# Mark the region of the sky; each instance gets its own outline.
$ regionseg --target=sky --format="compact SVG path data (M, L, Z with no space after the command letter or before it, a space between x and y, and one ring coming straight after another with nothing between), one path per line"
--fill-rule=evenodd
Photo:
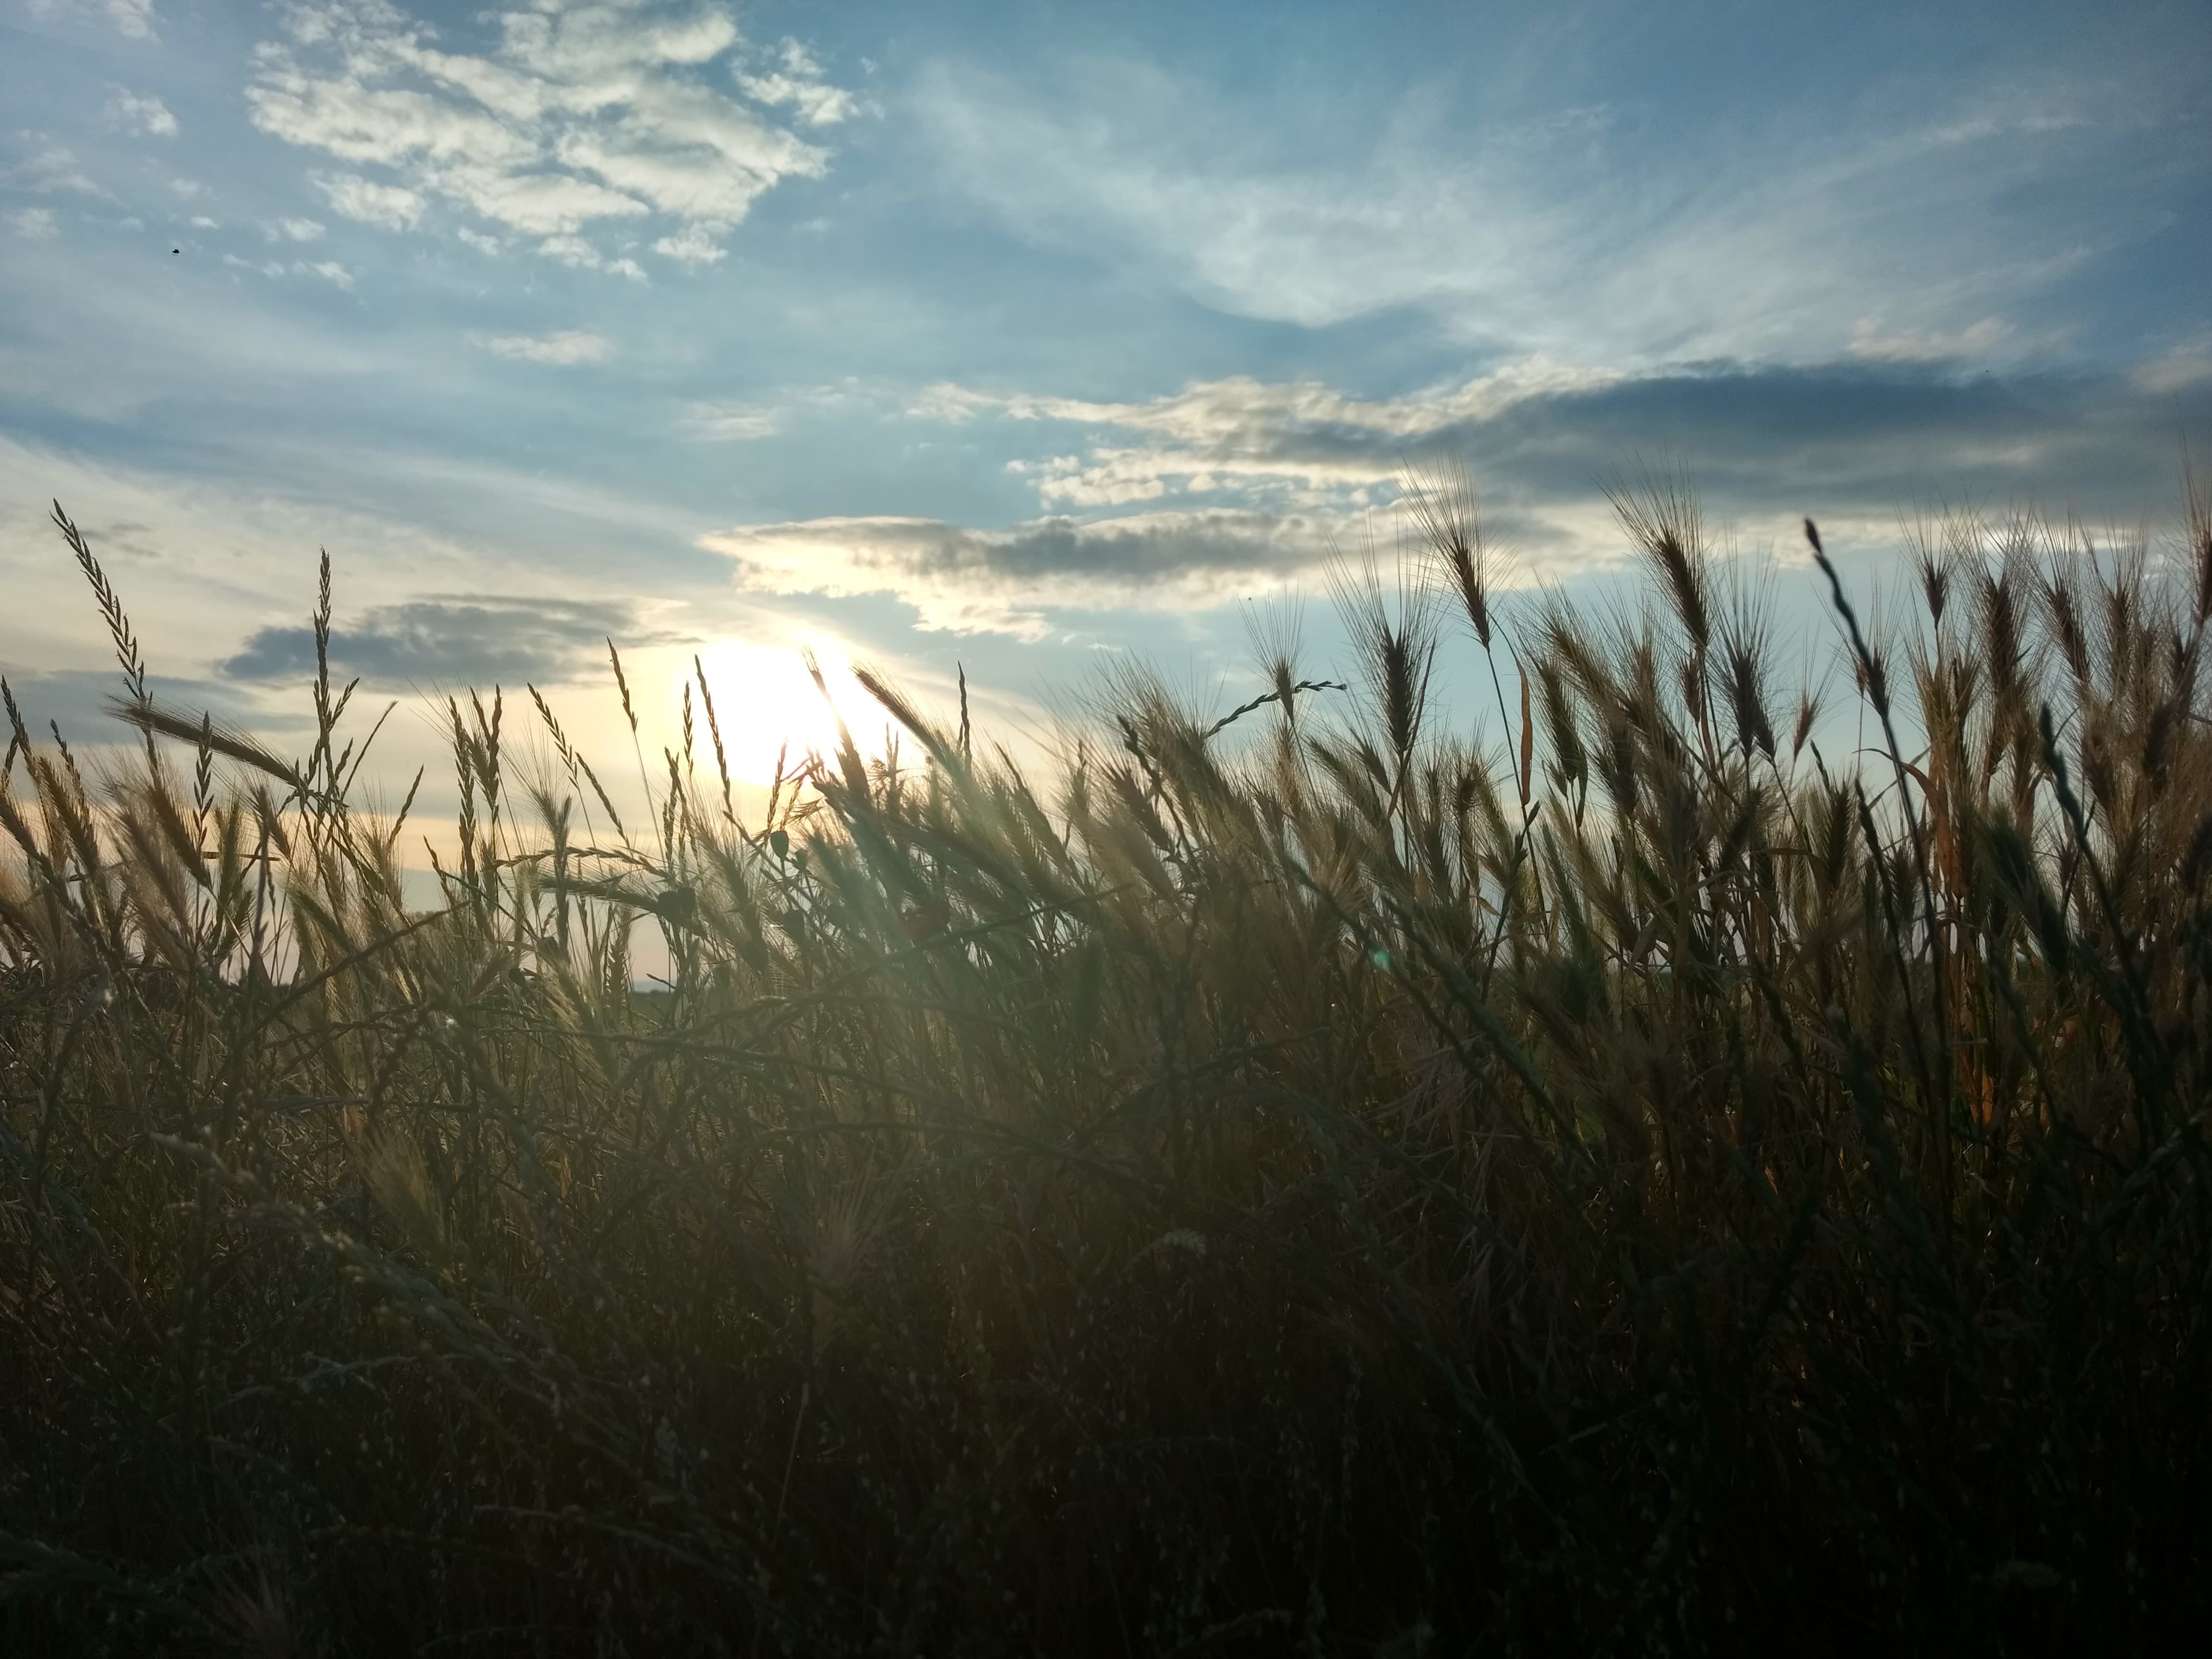
M1816 516L1856 580L1879 584L1914 514L2032 507L2155 533L2179 514L2183 444L2212 430L2212 20L2199 0L2054 4L756 4L536 0L506 9L376 0L0 0L0 666L34 716L90 739L115 680L96 611L45 515L55 497L81 522L131 612L163 699L297 739L319 549L333 562L338 671L401 707L383 758L400 775L435 752L439 695L536 684L577 734L626 746L605 641L621 646L652 735L664 732L696 659L710 679L741 780L830 729L798 653L816 652L843 708L860 708L845 665L874 663L943 709L963 672L990 729L1036 734L1115 663L1150 663L1202 705L1249 696L1252 634L1303 628L1314 672L1341 666L1326 600L1332 568L1401 545L1407 473L1463 466L1524 590L1603 592L1626 556L1605 491L1651 467L1692 477L1725 546L1775 561L1784 602L1815 618L1796 521Z

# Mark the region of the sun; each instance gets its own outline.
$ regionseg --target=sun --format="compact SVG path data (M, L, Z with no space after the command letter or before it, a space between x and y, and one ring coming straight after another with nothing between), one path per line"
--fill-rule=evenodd
M698 653L733 781L765 787L775 779L780 754L787 777L802 767L810 751L830 757L838 747L840 715L848 722L855 742L865 755L878 750L883 710L853 676L850 658L830 641L807 641L805 646L773 646L730 637L708 645ZM714 743L703 707L695 720L695 750L702 766L713 764ZM680 703L684 683L691 684L695 705L699 702L692 665L688 659L678 664L672 699ZM804 651L811 648L828 692L827 700L808 670Z

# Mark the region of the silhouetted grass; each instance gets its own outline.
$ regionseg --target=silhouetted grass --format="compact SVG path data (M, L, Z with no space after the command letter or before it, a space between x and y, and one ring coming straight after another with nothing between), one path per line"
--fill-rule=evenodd
M1049 788L869 677L909 750L872 763L848 741L748 823L732 810L710 684L655 772L649 823L624 824L544 700L527 745L501 694L451 704L459 852L428 912L402 897L396 823L351 805L362 755L325 668L305 759L151 702L122 602L57 508L115 639L140 750L96 781L9 713L0 937L0 1641L15 1651L324 1653L1569 1652L2120 1647L2195 1632L2206 1611L2212 739L2201 666L2212 599L2212 512L2196 496L2185 561L2157 562L2033 520L1936 526L1921 548L1917 615L1875 635L1833 588L1853 682L1884 741L1868 758L1821 753L1815 695L1777 661L1762 591L1709 557L1688 491L1666 483L1620 501L1650 574L1650 611L1602 623L1553 600L1503 606L1463 480L1419 491L1434 580L1345 593L1364 659L1349 690L1278 659L1261 696L1214 719L1136 681ZM1496 728L1440 730L1431 671L1448 650L1491 653ZM658 923L675 965L665 992L632 991L635 917Z

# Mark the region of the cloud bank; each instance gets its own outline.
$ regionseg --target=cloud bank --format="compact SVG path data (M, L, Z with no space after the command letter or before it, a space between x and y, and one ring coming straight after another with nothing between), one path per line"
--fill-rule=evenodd
M383 169L382 179L349 171L314 180L337 212L388 228L414 228L433 199L525 239L563 264L642 276L641 266L610 254L591 238L613 227L636 240L657 221L676 224L652 245L664 258L696 264L720 257L720 241L779 181L822 175L828 154L762 112L788 107L800 125L827 127L854 112L851 95L829 84L804 48L787 41L767 74L747 73L751 57L729 11L715 3L674 9L644 0L556 0L497 15L498 42L481 55L442 49L437 32L384 0L288 0L280 8L284 38L259 47L248 100L254 124L276 137L353 167ZM744 100L715 91L706 75L718 67L732 70Z
M2087 496L2094 511L2108 510L2145 485L2147 460L2162 466L2177 454L2177 438L2212 416L2212 380L2202 347L2188 346L2124 374L1972 374L1944 361L1851 361L1799 368L1723 363L1631 373L1563 370L1534 359L1453 385L1373 401L1347 398L1317 382L1221 379L1141 403L1115 404L937 386L915 411L966 421L982 416L1086 428L1078 452L1012 463L1047 505L1097 509L1227 492L1317 511L1369 506L1412 464L1449 459L1537 498L1580 498L1638 451L1676 453L1741 489L1763 477L1777 487L1899 502L1930 488L2004 495Z
M1391 509L1407 469L1464 465L1476 486L1490 529L1518 550L1524 579L1561 579L1620 558L1604 489L1645 465L1686 468L1723 518L1772 531L1808 514L1889 537L1899 514L1920 505L2036 506L2102 522L2136 523L2172 505L2179 483L2179 432L2212 428L2212 376L2185 353L2123 374L1990 376L1917 362L1850 362L1803 369L1727 366L1638 374L1566 371L1535 360L1440 388L1376 400L1350 398L1315 381L1213 380L1154 400L1122 404L933 386L909 413L958 426L988 421L1075 428L1075 452L1009 463L1047 508L1073 508L997 532L912 518L829 518L732 528L701 543L733 559L741 586L780 593L890 595L913 608L922 628L1044 637L1064 612L1184 612L1313 582L1336 548L1393 542L1401 527Z
M542 336L488 336L478 342L482 349L498 357L555 366L568 366L601 362L613 356L612 343L598 334L583 331L565 331Z
M1229 313L1320 330L1397 310L1425 313L1463 342L1560 361L1643 366L1724 357L1809 364L1856 354L1888 360L1966 355L2015 362L2051 343L2033 320L2046 295L2090 263L2139 242L2154 221L2122 182L2203 150L2201 95L2148 76L2133 84L2059 69L1948 89L1916 107L1838 109L1816 94L1713 125L1697 153L1633 96L1563 109L1510 84L1448 109L1409 94L1388 120L1334 129L1327 100L1306 121L1273 121L1154 63L1081 59L1023 78L945 58L923 65L908 106L918 137L944 176L1019 242L1080 257Z
M112 89L104 114L110 125L135 136L151 137L174 137L179 131L178 121L160 98L149 94L137 94L119 87Z
M1051 612L1113 610L1201 610L1245 596L1276 592L1312 574L1332 551L1333 522L1310 516L1235 509L1128 514L1094 525L1054 516L994 532L915 518L833 518L734 528L702 538L700 544L734 560L740 585L765 592L834 597L887 593L914 607L923 629L1042 638L1052 632Z
M526 600L463 595L439 596L368 610L353 626L339 623L330 647L334 673L386 691L565 683L604 667L606 637L617 636L627 645L647 645L668 637L641 628L635 607L616 601ZM316 670L313 634L307 627L281 626L260 629L220 669L231 680L272 682L312 678Z

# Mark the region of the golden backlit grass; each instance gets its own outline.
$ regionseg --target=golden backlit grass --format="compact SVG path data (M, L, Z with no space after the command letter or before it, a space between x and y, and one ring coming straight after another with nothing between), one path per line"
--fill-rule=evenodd
M1830 596L1868 750L1823 753L1840 720L1778 663L1761 590L1709 556L1689 493L1663 483L1618 503L1648 574L1648 610L1611 620L1498 596L1471 501L1447 481L1415 494L1432 568L1395 593L1345 589L1358 671L1339 689L1285 656L1234 720L1198 714L1135 680L1049 785L870 679L906 742L881 763L846 744L744 823L714 763L726 721L702 678L645 822L622 820L547 702L494 694L450 706L460 814L434 908L402 891L399 823L356 808L359 721L325 672L304 758L153 702L121 600L57 509L114 636L140 747L96 780L10 714L0 879L0 1640L14 1650L372 1654L1686 1651L2143 1642L2201 1620L2206 1599L2212 739L2203 664L2212 596L2212 514L2199 494L2179 550L2104 549L2037 520L1942 522L1922 539L1915 612L1876 635L1820 562L1784 575ZM1474 653L1492 719L1447 726L1428 693L1440 652ZM668 985L637 994L627 945L640 915L666 936Z

